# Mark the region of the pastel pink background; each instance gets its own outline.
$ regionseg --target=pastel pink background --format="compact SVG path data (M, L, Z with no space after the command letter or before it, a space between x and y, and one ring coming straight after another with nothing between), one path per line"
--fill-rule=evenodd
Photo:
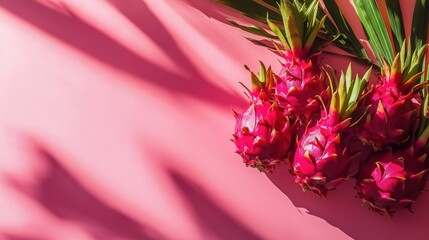
M393 217L382 217L363 208L355 195L352 181L346 183L323 199L301 191L288 174L286 166L279 167L275 174L266 175L244 166L229 139L234 127L231 108L242 110L247 105L239 80L248 84L248 74L243 64L257 71L259 59L279 69L276 55L253 45L243 38L244 33L225 23L224 14L242 18L227 9L207 0L0 0L0 238L8 240L147 239L425 239L429 232L429 194L426 190L414 207L415 213L401 211ZM345 66L347 61L332 58L325 60L336 66ZM349 15L361 38L363 33L353 14ZM343 8L352 9L348 1L340 1ZM409 7L403 11L408 20L411 16ZM400 1L410 7L410 1Z

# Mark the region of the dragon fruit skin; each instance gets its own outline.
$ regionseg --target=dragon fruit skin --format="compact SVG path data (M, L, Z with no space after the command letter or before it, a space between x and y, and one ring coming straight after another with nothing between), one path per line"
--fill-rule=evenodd
M292 132L290 122L283 114L282 110L277 107L276 104L258 102L251 104L247 110L236 116L236 124L234 137L233 141L237 148L236 152L242 156L244 162L247 166L254 167L265 172L273 172L275 165L282 163L287 156L291 145Z
M406 147L394 151L390 149L373 154L364 165L357 179L357 183L358 197L362 199L364 205L370 209L381 214L391 214L398 210L405 208L411 209L412 204L417 198L420 192L423 188L425 184L427 172L427 160L426 153L417 157L413 147Z
M357 178L357 183L356 188L358 192L358 196L367 207L372 210L381 214L391 214L401 209L407 208L411 211L412 205L419 195L425 184L427 176L429 159L429 119L428 115L429 105L429 96L426 92L422 92L422 98L419 115L418 124L410 133L410 138L404 145L392 145L385 149L370 156L368 160L363 166ZM422 85L428 83L423 81Z
M320 118L321 104L320 98L326 100L328 96L327 90L328 86L325 74L317 63L317 57L321 50L325 44L315 44L316 35L320 32L326 17L322 17L319 21L312 17L318 14L318 1L314 0L307 3L309 4L302 4L296 1L287 1L283 0L279 2L279 7L282 17L284 29L280 30L277 25L271 22L267 16L267 22L271 30L277 37L279 41L275 42L274 44L278 54L283 57L284 62L276 83L275 92L275 99L279 106L285 110L285 114L299 118Z
M418 125L420 116L420 109L422 100L418 92L429 83L425 82L421 83L418 82L423 73L416 67L410 66L418 66L424 55L426 46L411 54L412 54L412 61L407 64L405 59L407 54L404 51L403 54L397 54L391 66L389 66L385 62L382 75L379 79L368 99L367 105L369 105L368 113L362 126L359 136L363 143L374 147L375 152L381 150L389 145L402 145L406 142L416 126ZM403 46L402 52L405 48L405 42Z
M420 96L411 92L402 93L395 82L401 81L400 76L391 76L391 78L397 78L400 80L389 80L385 77L382 77L376 85L368 103L370 106L367 117L361 132L360 137L365 144L372 145L375 150L380 150L390 144L400 145L407 141L411 132L418 122L419 116L419 102L421 102Z
M335 188L340 183L348 177L348 173L349 161L343 155L343 149L341 145L341 138L340 133L348 124L347 122L339 123L335 116L329 115L323 117L313 127L309 128L298 143L292 163L292 172L297 183L301 185L304 191L310 190L318 195L322 195L326 196L327 191Z
M291 161L291 172L294 177L296 182L301 185L304 191L309 190L320 196L326 196L327 192L336 188L337 185L342 182L355 173L350 173L350 166L355 156L351 155L349 150L350 138L345 137L347 131L345 131L358 122L351 117L362 98L370 73L370 69L365 75L363 79L357 78L351 80L351 67L349 66L346 75L342 74L337 88L330 100L330 106L329 111L322 111L321 119L313 126L308 128L301 138L297 143L294 157Z
M284 111L274 101L273 93L278 76L273 73L271 66L267 69L261 61L261 67L258 76L245 67L251 72L252 90L248 89L250 104L248 108L240 114L234 112L236 119L235 129L232 140L235 144L237 153L243 158L243 162L248 166L256 168L261 171L266 172L272 172L277 164L281 164L288 155L291 145L291 141L294 130L291 125L292 121L284 115Z
M356 177L363 165L367 160L374 152L374 150L372 146L364 144L359 138L357 134L359 129L355 127L352 127L345 130L343 134L343 139L344 145L348 147L343 150L344 157L350 160L350 164L348 174L351 177Z
M287 60L283 66L279 76L281 81L277 82L275 90L275 96L280 107L284 108L287 113L292 115L309 117L313 114L320 114L321 104L319 97L325 100L327 99L327 85L325 76L318 66L313 65L312 60L302 60L291 57L286 53L285 57Z

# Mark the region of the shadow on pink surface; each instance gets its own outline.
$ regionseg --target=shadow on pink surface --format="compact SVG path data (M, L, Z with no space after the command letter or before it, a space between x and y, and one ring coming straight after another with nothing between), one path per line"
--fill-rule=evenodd
M1 235L2 239L7 240L44 240L41 238L31 237L16 235L17 234L0 233L0 237Z
M257 239L262 239L231 216L211 199L203 190L203 189L194 182L178 172L171 170L167 172L176 185L176 187L188 204L191 211L199 228L203 231L205 236L210 239L244 239L248 240Z
M50 153L44 150L40 149L39 154L39 160L45 162L48 166L48 171L35 185L29 184L25 184L14 178L8 178L9 182L12 186L26 195L53 215L67 222L72 222L88 233L95 239L110 239L114 238L129 239L137 239L160 240L165 238L152 228L142 225L137 221L104 203L88 191L64 168L60 164ZM11 240L28 238L5 234L5 238Z
M267 175L271 182L287 196L300 211L304 209L309 212L303 214L323 219L329 224L337 228L349 236L354 239L404 239L404 236L409 239L427 239L429 220L427 217L429 214L429 206L425 205L429 197L428 191L423 192L414 206L415 213L414 214L404 210L397 213L391 218L388 216L381 216L361 206L360 200L355 198L356 193L353 187L354 182L350 180L346 183L342 184L338 189L329 193L327 198L320 198L311 193L303 193L299 185L295 184L287 169L289 167L284 165L278 168L275 173ZM232 15L222 13L226 10L223 6L217 6L206 1L190 0L184 0L191 6L197 9L207 16L225 23L224 17Z
M115 7L136 26L143 32L169 56L176 64L180 65L180 68L185 70L191 74L194 78L193 80L200 81L198 80L204 81L204 77L199 72L180 48L173 37L163 25L158 18L148 7L142 0L129 0L125 1L121 0L107 0Z
M224 23L228 23L227 18L235 17L233 18L248 21L253 21L249 19L245 19L241 14L234 11L222 5L216 3L212 1L202 0L182 0L185 2L190 6L200 11L208 17Z
M107 35L81 20L68 9L70 16L54 10L35 1L19 0L10 1L6 0L0 0L0 7L31 24L35 27L92 57L119 70L129 73L141 80L175 94L181 94L219 106L243 105L242 99L235 95L230 93L208 81L202 76L188 58L178 46L173 37L151 11L143 1L127 1L126 6L119 1L111 0L118 9L157 44L181 69L186 71L191 76L186 78L169 71L142 58Z
M429 207L424 205L428 192L424 192L418 200L414 208L416 213L410 213L406 210L399 211L391 217L387 216L382 216L367 209L360 204L360 200L354 197L357 194L353 188L354 181L350 180L344 183L337 189L328 193L327 198L319 197L309 192L303 192L298 184L295 184L293 179L288 172L288 166L284 165L277 168L275 172L267 176L293 203L298 209L303 208L311 215L322 218L330 224L336 227L354 239L403 239L405 235L410 239L426 239L427 231Z

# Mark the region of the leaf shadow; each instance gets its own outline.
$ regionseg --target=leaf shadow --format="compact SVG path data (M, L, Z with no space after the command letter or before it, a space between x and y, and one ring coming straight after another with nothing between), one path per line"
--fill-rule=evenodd
M1 235L2 239L7 240L43 240L42 238L32 237L24 236L15 234L5 233L0 233L0 237Z
M311 215L324 219L328 223L342 231L346 234L354 239L403 239L405 235L410 239L428 239L425 237L429 232L427 226L429 223L427 216L429 213L429 207L424 206L427 199L427 192L422 195L415 205L415 215L405 210L396 213L393 217L385 216L381 216L361 206L360 200L355 197L356 193L354 188L354 182L350 180L340 185L336 190L329 192L327 198L319 197L309 192L303 192L300 186L294 182L288 171L288 167L284 165L278 168L272 173L267 175L270 181L286 195L298 209L303 208Z
M262 24L254 20L244 16L244 15L228 7L214 1L208 0L182 0L189 5L197 9L202 13L208 17L224 23L229 24L226 18L233 18L247 24Z
M59 161L46 150L39 148L37 152L41 161L48 165L47 173L34 184L27 184L13 177L7 179L10 185L37 203L51 214L64 221L71 222L87 232L96 239L110 239L114 238L129 239L140 239L157 240L166 239L159 233L150 227L143 225L136 220L103 202L90 192L83 186L61 165ZM25 239L18 236L8 235L9 239Z
M221 107L233 105L243 105L243 99L210 82L198 72L185 54L180 49L172 36L143 1L134 1L141 15L126 15L146 34L157 43L170 58L189 73L189 77L184 77L150 62L95 28L80 19L70 11L70 16L61 13L32 0L16 0L12 1L0 0L0 7L49 35L94 58L116 69L126 72L145 82L158 87L175 95L184 95Z
M175 63L180 66L181 69L185 70L197 79L204 79L204 78L189 59L181 48L179 47L174 38L158 18L142 0L129 0L125 1L121 0L107 0L120 12L144 33L170 57L170 59L174 59Z
M224 240L243 239L249 240L254 239L262 239L258 235L250 230L220 207L217 203L216 204L206 192L197 184L177 171L168 168L167 173L175 184L177 189L188 204L190 212L192 213L199 227L205 234L208 239L226 239Z

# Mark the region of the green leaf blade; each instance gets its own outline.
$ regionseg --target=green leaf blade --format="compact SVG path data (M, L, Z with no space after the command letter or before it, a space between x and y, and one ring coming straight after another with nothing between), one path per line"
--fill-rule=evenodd
M350 25L345 18L340 9L335 1L336 0L324 0L325 5L327 11L334 21L338 28L339 32L340 32L346 36L347 45L348 43L357 55L358 56L362 58L366 58L368 57L366 52L364 48L352 30ZM329 24L329 20L327 23Z
M385 0L386 5L387 7L390 26L391 27L392 35L396 51L397 52L399 52L403 43L405 39L405 32L404 28L402 15L401 8L399 0Z
M414 51L421 48L422 46L428 42L427 36L428 32L429 24L429 5L428 0L416 0L414 10L412 23L411 38L411 50Z
M250 18L258 21L264 23L266 23L266 14L268 13L270 16L271 20L278 22L282 22L282 18L279 12L274 11L271 9L253 0L239 0L241 1L233 0L215 0L215 1L223 4L242 13L244 15ZM272 3L272 0L268 1Z
M381 66L382 59L385 59L390 65L393 61L394 56L392 44L381 14L375 0L354 0L355 5L361 22L370 44L374 53L377 58Z

